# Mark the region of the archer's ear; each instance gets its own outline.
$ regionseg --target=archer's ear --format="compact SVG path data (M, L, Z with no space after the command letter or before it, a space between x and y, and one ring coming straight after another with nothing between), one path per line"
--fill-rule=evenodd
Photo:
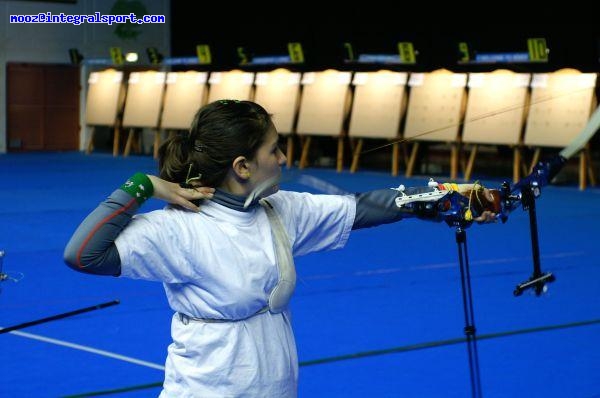
M250 172L247 159L243 156L239 156L233 160L232 166L233 170L237 177L243 180L247 180L250 176Z

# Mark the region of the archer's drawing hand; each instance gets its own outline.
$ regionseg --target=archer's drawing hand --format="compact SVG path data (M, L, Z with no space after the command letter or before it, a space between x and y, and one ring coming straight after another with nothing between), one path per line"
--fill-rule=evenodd
M486 210L485 210L477 217L472 219L480 224L489 223L493 223L497 221L496 214L496 213Z
M483 187L483 194L481 200L482 211L480 215L473 220L481 224L486 223L492 223L497 221L497 213L500 209L500 198L498 190L491 190Z
M492 190L485 188L481 189L477 199L476 204L479 209L480 215L472 220L474 220L480 224L488 223L492 223L497 221L496 215L498 214L495 212L500 210L500 203L499 194L497 190Z
M214 188L202 186L197 186L186 188L181 187L179 184L173 183L152 175L148 175L154 187L154 197L173 204L179 205L187 209L198 212L200 208L191 201L194 201L212 198L215 190Z

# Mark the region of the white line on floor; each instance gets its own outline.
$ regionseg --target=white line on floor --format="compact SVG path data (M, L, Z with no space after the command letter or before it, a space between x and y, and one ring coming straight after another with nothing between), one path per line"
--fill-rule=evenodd
M58 345L84 351L103 356L124 361L143 366L159 370L164 371L165 367L161 365L145 361L122 355L103 350L101 350L90 347L61 340L46 337L34 334L18 331L13 331L8 333L19 336L52 344Z

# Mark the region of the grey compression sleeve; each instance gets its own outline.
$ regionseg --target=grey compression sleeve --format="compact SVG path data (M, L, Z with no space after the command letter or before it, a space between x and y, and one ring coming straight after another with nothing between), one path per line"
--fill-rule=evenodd
M400 192L394 189L381 189L379 190L356 194L356 215L352 229L358 229L371 227L383 224L392 223L408 217L421 217L421 214L417 214L410 210L397 207L394 200L400 195ZM433 191L435 188L427 187L411 187L404 190L405 195L411 195Z
M80 272L102 275L120 275L121 262L117 248L114 242L121 231L125 228L140 207L133 197L121 189L117 189L91 213L84 220L77 229L66 246L64 253L64 260L69 267Z

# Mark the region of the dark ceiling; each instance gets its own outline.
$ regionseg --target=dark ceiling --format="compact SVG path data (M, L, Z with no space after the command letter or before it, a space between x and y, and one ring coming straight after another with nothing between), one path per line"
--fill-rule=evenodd
M197 44L209 44L213 57L213 68L233 68L239 66L238 47L243 47L245 52L254 56L286 54L288 42L301 42L307 62L301 67L314 70L332 67L343 68L347 49L343 43L350 43L354 53L397 53L397 42L412 42L417 53L417 64L409 66L411 70L432 70L444 67L451 70L495 70L499 65L459 65L458 42L467 42L470 54L486 52L527 52L527 38L545 38L549 52L548 62L541 64L508 64L502 66L509 69L535 72L570 67L589 72L598 72L600 56L600 29L597 24L575 23L567 24L533 23L525 17L523 22L508 18L506 23L487 23L487 19L468 16L471 22L466 23L455 10L446 19L451 22L440 24L434 17L430 19L401 16L396 9L383 7L371 12L364 12L361 8L322 12L308 6L290 11L291 4L267 7L250 4L245 6L232 3L209 6L204 2L173 0L171 7L171 56L193 56Z

